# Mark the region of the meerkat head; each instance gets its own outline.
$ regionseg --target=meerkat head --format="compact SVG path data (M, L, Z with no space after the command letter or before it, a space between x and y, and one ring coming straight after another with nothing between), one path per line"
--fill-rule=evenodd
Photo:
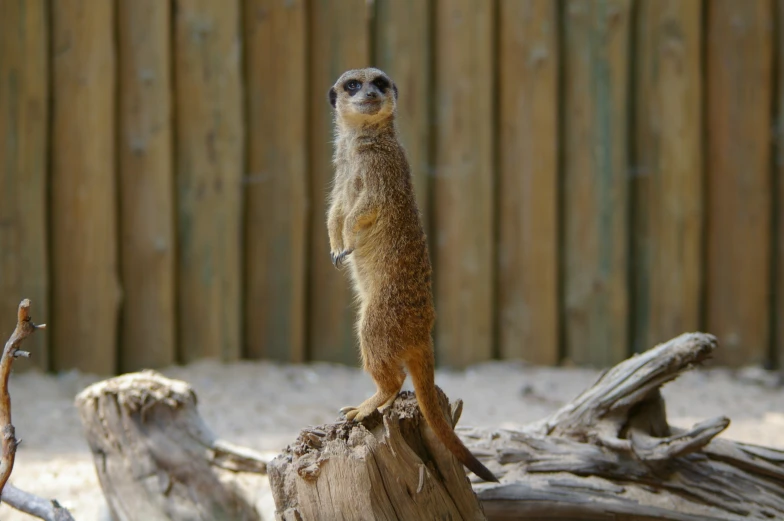
M396 85L392 81L383 71L375 68L366 68L345 71L330 89L328 95L331 105L335 108L338 115L344 122L361 123L372 123L385 119L395 113L398 93Z

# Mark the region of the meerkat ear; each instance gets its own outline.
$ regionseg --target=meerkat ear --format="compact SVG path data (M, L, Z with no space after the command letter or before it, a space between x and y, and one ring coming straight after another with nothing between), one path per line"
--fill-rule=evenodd
M335 89L334 88L330 88L328 95L330 103L334 109L336 107L337 93Z
M395 83L392 83L392 86L394 93L395 100L399 99L398 98L398 91L397 87Z

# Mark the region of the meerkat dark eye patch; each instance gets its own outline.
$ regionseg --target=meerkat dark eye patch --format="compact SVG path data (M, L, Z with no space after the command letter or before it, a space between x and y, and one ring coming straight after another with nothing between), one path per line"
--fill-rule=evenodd
M345 90L352 96L358 92L361 88L362 84L357 80L351 80L347 81L344 85Z
M390 86L390 82L385 77L381 76L379 76L373 80L373 84L383 93L386 93L387 90Z
M392 86L394 93L395 100L399 99L398 98L398 89L396 85L396 84L393 83Z
M337 93L335 89L334 88L330 88L328 94L329 101L333 108L337 107L336 106L337 97Z

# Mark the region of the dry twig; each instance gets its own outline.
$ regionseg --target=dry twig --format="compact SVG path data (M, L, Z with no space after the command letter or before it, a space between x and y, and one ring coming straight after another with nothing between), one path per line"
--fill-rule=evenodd
M30 304L29 299L23 299L18 308L18 319L16 327L10 338L6 343L0 361L0 430L2 453L0 461L0 499L12 507L46 521L74 521L68 510L59 505L56 500L46 500L16 488L7 483L13 468L17 446L19 442L15 437L15 431L11 419L11 406L10 395L8 391L8 382L13 361L19 357L29 357L30 353L20 349L21 343L36 330L46 328L45 324L37 325L32 322L29 312Z
M5 345L0 363L0 430L2 449L2 454L0 462L0 497L13 468L18 442L15 437L15 431L11 421L11 404L8 389L8 382L13 361L18 357L29 357L31 353L19 350L21 343L37 329L43 329L46 325L37 325L33 323L29 314L30 300L25 298L20 304L18 310L18 321L14 331Z

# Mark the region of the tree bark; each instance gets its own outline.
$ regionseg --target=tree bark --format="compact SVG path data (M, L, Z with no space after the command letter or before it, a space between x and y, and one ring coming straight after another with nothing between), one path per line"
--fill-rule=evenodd
M462 520L482 520L486 519L461 463L438 441L421 415L413 393L406 390L384 414L376 412L362 423L341 422L303 429L295 442L269 464L269 478L276 506L276 520L281 521L303 521L340 519L348 521L441 519ZM451 411L445 396L440 393L445 412L449 412L454 426L459 418L462 402L458 401Z
M196 408L196 395L187 383L168 379L154 371L142 371L99 382L82 391L75 399L94 459L99 480L113 517L114 521L214 520L261 521L258 512L215 467L228 470L262 473L266 472L266 464L260 457L248 449L236 447L215 437L199 415Z
M660 386L711 356L717 346L715 336L689 332L619 364L603 374L595 384L551 416L519 431L464 428L457 431L466 444L501 480L500 484L476 483L475 488L489 520L535 519L614 520L724 521L784 518L784 451L713 438L730 424L726 416L707 420L687 430L668 425Z

